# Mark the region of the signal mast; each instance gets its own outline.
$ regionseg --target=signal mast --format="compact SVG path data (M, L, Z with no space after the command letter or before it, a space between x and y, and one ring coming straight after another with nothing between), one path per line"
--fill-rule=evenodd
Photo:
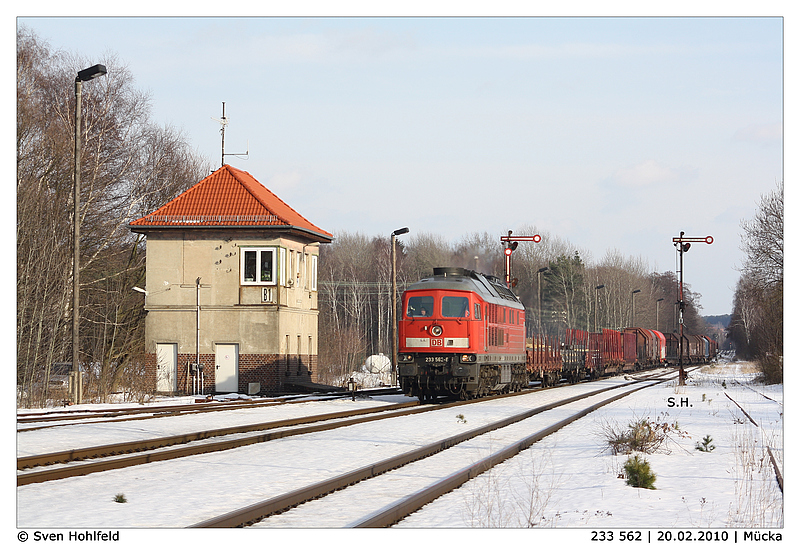
M505 273L505 282L509 288L515 287L517 283L517 279L512 279L512 263L511 258L513 253L518 246L518 242L532 242L537 243L541 241L541 236L537 234L530 236L512 236L512 231L508 230L508 235L500 238L501 242L504 243Z
M689 250L692 242L699 243L704 242L709 245L713 243L713 236L701 237L685 237L682 230L679 237L673 237L672 242L679 252L680 260L679 285L679 292L678 296L679 312L680 339L679 360L679 386L685 385L685 373L683 367L684 339L684 323L683 314L685 307L684 299L683 280L683 254Z

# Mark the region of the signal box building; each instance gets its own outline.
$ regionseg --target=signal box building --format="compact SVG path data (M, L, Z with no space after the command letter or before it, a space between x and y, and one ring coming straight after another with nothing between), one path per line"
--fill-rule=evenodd
M318 355L318 304L317 275L320 244L332 241L332 235L308 221L245 171L225 165L153 213L132 222L129 229L146 236L146 377L157 392L194 394L275 392L299 384L316 383Z

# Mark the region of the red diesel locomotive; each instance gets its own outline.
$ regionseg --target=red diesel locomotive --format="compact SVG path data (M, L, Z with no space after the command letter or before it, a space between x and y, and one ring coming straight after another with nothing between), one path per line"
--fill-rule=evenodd
M525 343L525 309L521 302L501 280L465 268L434 268L434 275L411 285L404 293L402 299L402 316L399 321L398 374L401 387L406 395L419 397L423 402L441 395L456 396L465 399L481 396L496 391L517 391L528 385Z

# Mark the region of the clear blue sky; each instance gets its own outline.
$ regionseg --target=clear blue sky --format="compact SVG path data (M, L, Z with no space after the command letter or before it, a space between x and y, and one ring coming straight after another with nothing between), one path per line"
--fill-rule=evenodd
M226 102L226 153L250 151L249 160L226 157L227 164L246 170L322 229L388 236L397 227L442 235L452 241L469 232L503 233L530 224L586 249L597 262L609 248L646 259L654 271L674 270L673 235L714 236L714 245L698 247L686 255L686 281L702 295L703 314L728 314L741 262L739 221L753 217L759 198L783 179L783 20L779 18L122 18L105 19L18 17L54 48L73 52L93 64L113 54L130 68L138 87L151 93L154 121L182 129L199 152L219 167L221 102Z

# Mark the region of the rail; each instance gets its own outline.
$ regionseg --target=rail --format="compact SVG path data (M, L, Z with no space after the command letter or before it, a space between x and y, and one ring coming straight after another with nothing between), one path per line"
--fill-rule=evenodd
M361 415L413 408L419 405L417 401L388 406L368 408L269 422L217 429L140 441L134 441L17 458L18 470L59 463L63 464L92 458L116 456L122 454L151 450L228 435L243 434L278 428L293 427L282 431L207 444L173 449L159 453L154 452L103 462L95 462L56 469L20 473L17 477L18 486L58 479L157 461L172 459L201 453L219 451L303 433L310 433L387 417L395 415L380 414L367 417L300 428L295 427L314 422L356 417ZM417 407L416 412L432 410L437 406Z

